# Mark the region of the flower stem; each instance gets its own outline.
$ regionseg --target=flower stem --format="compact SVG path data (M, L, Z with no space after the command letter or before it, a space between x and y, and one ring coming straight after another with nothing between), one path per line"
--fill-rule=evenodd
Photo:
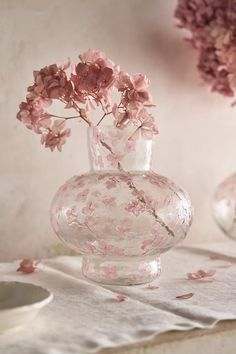
M81 118L90 126L92 125L91 122L87 116L85 110L80 108L75 102L74 100L73 102L73 106L75 110L79 113L80 118Z
M100 120L98 121L97 126L99 125L106 116L111 114L113 112L106 112L108 113L104 113Z
M110 146L102 140L100 140L101 145L103 146L113 154L114 154Z
M90 126L92 125L91 122L87 116L85 110L80 108L73 99L72 101L72 106L79 114L78 118L84 119L83 120ZM59 99L59 100L64 103L68 103L62 98ZM70 117L66 118L64 117L62 118L67 119L73 119ZM75 118L77 118L76 116Z
M155 209L154 208L150 208L149 210L156 220L161 226L165 228L168 234L173 237L175 236L174 232L169 227L156 213ZM130 189L134 190L138 197L138 200L143 204L146 206L146 202L144 198L140 193L133 183L134 182L130 181L128 182L127 182Z
M146 209L153 215L155 219L162 227L166 229L167 232L170 236L175 237L175 235L173 231L157 214L154 208L148 208L150 209ZM147 204L144 198L136 187L132 181L128 181L127 184L130 189L134 191L137 196L139 201L140 201L146 208ZM100 140L102 146L103 146L107 149L113 154L114 154L111 148L108 144L103 141ZM121 172L125 172L124 171L119 161L118 164L118 168Z
M66 120L78 118L80 118L80 115L67 117L60 116L52 114L49 115L52 117L53 117Z
M132 139L140 128L142 127L140 126L129 136L128 140L132 140Z

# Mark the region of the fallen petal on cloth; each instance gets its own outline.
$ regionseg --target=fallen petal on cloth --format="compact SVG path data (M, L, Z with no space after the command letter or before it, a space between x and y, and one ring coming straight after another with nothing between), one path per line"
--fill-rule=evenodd
M194 293L187 293L189 294L185 294L177 296L176 295L176 299L183 300L189 299L193 297L194 295Z
M129 298L125 295L118 295L115 297L115 301L118 302L122 302L127 300Z
M17 272L20 272L28 274L35 272L36 268L37 270L37 265L39 262L39 260L27 259L23 259L20 263L19 268L18 266Z
M210 280L215 280L212 278L210 277L213 277L214 274L215 276L216 270L212 270L206 271L200 269L196 272L191 273L187 273L187 278L190 280L200 280L204 279L208 280L210 279L205 279L207 278L211 278Z

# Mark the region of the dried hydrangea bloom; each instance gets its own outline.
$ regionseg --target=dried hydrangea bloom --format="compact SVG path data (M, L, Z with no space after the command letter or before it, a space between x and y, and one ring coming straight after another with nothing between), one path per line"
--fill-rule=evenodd
M175 17L179 20L179 27L189 30L191 34L190 42L199 52L198 68L202 79L211 86L212 90L227 96L234 96L236 85L236 23L236 0L179 0L175 13Z
M47 99L58 99L62 97L67 101L69 100L72 90L72 86L71 82L67 79L67 75L63 69L55 64L44 67L44 68L38 71L33 71L34 78L34 82L33 86L28 87L28 98L33 99L39 97L37 96Z
M66 138L70 136L71 131L67 128L66 130L65 125L65 121L57 120L55 120L52 126L48 132L43 134L42 133L41 142L45 147L49 147L52 151L57 147L58 150L61 151L62 147L65 143L66 142Z
M76 64L71 66L72 71L68 75L66 71L70 66L69 58L65 63L59 64L53 64L33 72L34 84L28 87L28 93L26 97L26 101L21 103L17 114L17 118L30 129L38 134L42 134L41 143L52 151L57 148L60 152L70 134L70 129L65 127L65 123L70 119L81 119L86 122L89 126L99 125L109 115L111 124L114 125L119 129L131 123L135 126L132 137L123 143L132 149L134 146L134 141L137 137L137 131L140 130L143 138L147 140L152 139L153 135L158 133L154 119L146 110L153 105L149 89L150 82L145 75L141 74L130 75L120 70L119 66L115 64L102 52L90 49L78 57L80 61ZM63 102L65 110L69 108L76 110L76 115L68 117L58 116L45 110L56 100ZM89 116L91 111L97 108L103 111L102 116L98 122L93 122ZM120 156L113 156L108 146L107 147L111 160L115 165L119 160ZM112 102L112 94L115 89L120 96L118 102Z

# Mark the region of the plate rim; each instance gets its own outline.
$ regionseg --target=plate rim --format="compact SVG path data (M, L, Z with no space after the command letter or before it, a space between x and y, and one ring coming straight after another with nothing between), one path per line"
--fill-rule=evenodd
M54 296L52 292L47 288L43 287L43 286L32 283L28 283L19 281L13 281L1 280L0 283L1 286L1 283L22 284L27 286L30 285L36 288L40 288L47 292L47 296L43 299L29 304L20 305L2 309L0 309L0 313L8 312L13 311L21 311L26 309L30 307L31 308L38 308L38 309L44 306L45 306L53 300Z

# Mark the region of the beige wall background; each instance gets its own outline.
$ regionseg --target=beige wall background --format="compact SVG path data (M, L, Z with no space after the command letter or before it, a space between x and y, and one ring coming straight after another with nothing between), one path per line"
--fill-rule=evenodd
M0 260L5 260L29 256L36 257L56 254L64 251L50 227L48 212L53 195L62 183L73 175L87 171L89 166L87 157L86 130L83 125L74 123L73 133L62 153L56 152L52 153L41 146L38 137L27 129L15 119L18 105L24 97L27 87L32 81L32 71L48 64L62 60L68 56L75 60L78 54L89 48L95 48L104 51L127 71L146 73L152 82L151 90L157 106L154 111L160 131L154 151L153 169L161 174L168 176L186 189L190 194L195 210L195 220L185 243L193 243L225 239L212 220L211 211L211 198L216 185L235 170L236 128L236 108L230 108L230 100L211 93L207 88L201 85L196 68L196 53L182 40L184 33L177 29L173 17L176 0L40 0L0 0L0 123L1 127L0 182Z

